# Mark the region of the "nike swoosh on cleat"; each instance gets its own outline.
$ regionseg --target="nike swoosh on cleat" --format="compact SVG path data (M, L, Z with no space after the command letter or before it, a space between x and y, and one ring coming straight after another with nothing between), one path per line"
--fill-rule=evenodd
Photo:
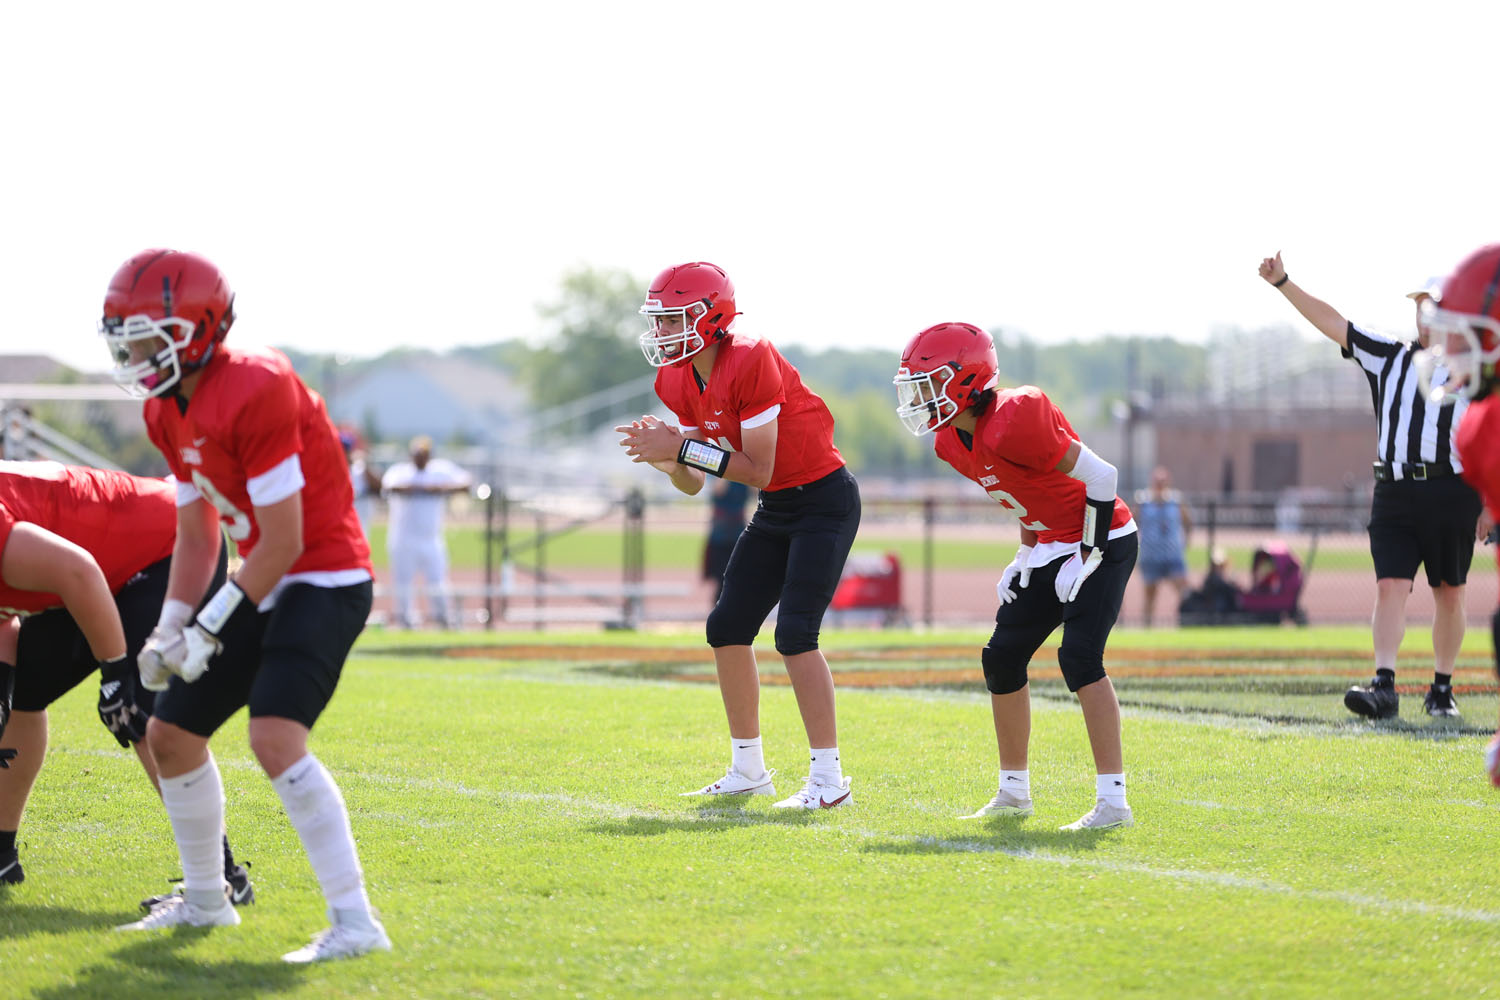
M850 793L846 791L842 796L830 802L825 798L820 797L820 806L823 808L831 808L837 806L849 797Z

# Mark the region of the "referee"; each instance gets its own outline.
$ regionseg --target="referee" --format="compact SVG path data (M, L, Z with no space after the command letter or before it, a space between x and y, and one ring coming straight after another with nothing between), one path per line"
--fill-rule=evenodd
M1481 498L1460 478L1461 464L1451 444L1467 402L1444 406L1423 399L1413 367L1414 353L1427 345L1428 335L1419 318L1422 301L1440 294L1431 286L1409 294L1418 307L1418 342L1404 342L1367 331L1346 320L1339 312L1290 281L1279 254L1259 264L1260 276L1284 295L1303 317L1361 366L1369 382L1377 420L1377 451L1373 466L1375 485L1369 529L1370 546L1377 578L1377 598L1372 620L1376 675L1368 685L1352 685L1343 697L1346 708L1359 715L1379 719L1397 717L1400 699L1394 684L1398 650L1405 631L1405 607L1419 565L1424 566L1435 604L1432 634L1435 673L1423 704L1428 716L1458 717L1450 682L1465 630L1464 590L1476 538L1488 532L1489 523L1480 524Z

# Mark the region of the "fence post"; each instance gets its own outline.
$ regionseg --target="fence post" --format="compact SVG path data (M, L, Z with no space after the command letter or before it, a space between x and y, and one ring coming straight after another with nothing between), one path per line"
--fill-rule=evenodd
M1213 564L1213 553L1215 546L1217 503L1216 498L1210 497L1207 501L1207 542L1206 553L1207 569L1211 572Z
M924 498L923 507L924 531L924 554L923 619L926 626L930 629L934 623L935 523L936 499L930 495Z
M544 631L545 627L543 611L545 602L545 550L546 546L545 515L539 508L535 513L536 560L534 594L534 625L536 631Z
M494 495L490 483L480 483L476 490L477 497L485 502L484 587L484 625L486 630L493 630L494 612L493 604L494 596L493 524L494 516Z
M642 616L644 573L644 521L645 499L642 491L638 488L632 488L625 498L623 540L623 577L622 628L635 630Z

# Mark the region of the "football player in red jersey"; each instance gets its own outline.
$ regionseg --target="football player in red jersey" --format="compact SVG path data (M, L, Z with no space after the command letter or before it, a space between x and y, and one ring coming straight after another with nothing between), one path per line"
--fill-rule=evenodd
M833 420L823 400L804 386L798 372L770 343L730 331L737 313L732 282L718 266L697 262L667 268L653 280L641 311L649 325L639 342L649 363L658 369L655 390L680 425L676 429L649 415L617 429L632 461L653 464L683 493L698 494L708 473L761 489L757 508L735 546L724 574L722 594L706 623L707 640L712 647L731 736L731 764L722 778L686 795L775 795L772 773L765 767L758 714L759 678L752 643L770 611L779 603L774 646L784 658L811 748L811 770L799 792L775 803L778 808L817 809L851 804L850 784L839 761L833 679L818 643L822 619L836 589L861 516L859 490L833 443Z
M320 398L303 384L284 355L274 350L237 350L223 343L234 317L232 293L217 267L199 255L159 249L139 253L116 271L105 296L101 331L115 358L117 381L143 397L146 428L177 479L177 528L166 604L138 660L143 684L170 685L158 699L146 738L160 769L162 791L182 860L185 889L124 930L238 924L239 916L224 903L221 873L212 855L225 810L222 783L207 741L241 706L249 705L249 743L295 827L327 902L332 926L284 959L302 963L390 949L389 939L370 907L344 801L331 775L307 748L309 732L330 700L349 652L371 608L373 573L338 435ZM192 610L208 592L220 523L237 547L243 563L195 614Z
M1472 400L1461 420L1453 443L1463 467L1462 475L1480 495L1492 520L1500 523L1500 396L1496 395L1500 366L1500 242L1473 251L1442 283L1440 300L1424 302L1423 319L1431 346L1416 359L1423 386L1432 398L1446 402L1460 398ZM1486 749L1486 773L1493 784L1500 788L1500 725ZM1491 617L1497 675L1500 679L1500 608Z
M1028 664L1043 641L1061 624L1064 630L1058 658L1063 677L1082 709L1097 771L1095 808L1063 830L1100 829L1134 823L1126 795L1118 700L1102 663L1105 644L1118 615L1137 553L1136 525L1125 502L1117 496L1117 470L1084 446L1060 410L1035 386L998 389L998 365L993 340L986 331L966 323L942 323L920 332L905 348L896 377L898 418L917 436L935 432L936 454L981 487L1020 522L1021 545L996 586L1000 602L994 632L981 654L1000 756L1000 785L995 798L972 816L1003 815L1027 816L1033 812L1028 763L1030 728Z
M175 525L173 489L166 481L48 462L0 461L0 734L4 734L6 709L15 708L6 742L16 754L14 767L0 773L0 883L20 883L26 878L16 848L16 836L29 795L46 755L49 705L97 670L100 674L99 717L122 747L132 747L154 786L158 771L144 741L155 693L140 686L134 659L155 623L166 590ZM222 839L223 870L234 906L253 902L254 892L245 868L236 864L226 837Z

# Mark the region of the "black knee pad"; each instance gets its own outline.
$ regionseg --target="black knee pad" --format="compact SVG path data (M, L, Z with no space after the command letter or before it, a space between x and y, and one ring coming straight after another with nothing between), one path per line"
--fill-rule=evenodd
M1080 654L1060 646L1058 653L1058 663L1069 691L1074 692L1107 676L1102 663L1102 655Z
M706 626L706 637L708 645L713 649L732 645L752 645L755 637L759 630L760 623L748 620L743 614L736 614L734 609L722 599L708 616Z
M987 689L993 694L1002 695L1013 693L1022 689L1028 682L1028 660L1020 657L1016 652L1004 649L987 646L982 649L982 666L985 677Z
M775 628L775 648L783 657L811 651L818 648L821 619L809 615L778 616Z

